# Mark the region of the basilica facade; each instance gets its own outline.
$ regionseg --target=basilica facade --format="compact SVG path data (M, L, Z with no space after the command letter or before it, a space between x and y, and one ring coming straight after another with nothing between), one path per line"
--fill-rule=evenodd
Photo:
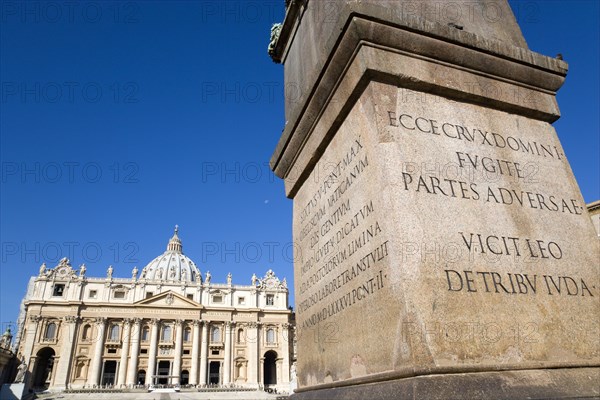
M208 270L203 276L195 263L183 254L177 227L164 252L140 271L134 267L130 278L113 278L113 267L109 267L105 277L95 278L86 276L85 264L75 270L65 257L53 268L41 265L38 276L31 278L21 311L17 336L17 353L21 363L27 366L27 383L30 388L56 390L107 387L123 389L144 386L202 387L211 386L276 389L280 392L289 391L290 367L293 361L293 313L288 307L288 290L286 280L281 281L271 269L261 278L253 274L246 285L234 285L230 273L226 283L214 283Z

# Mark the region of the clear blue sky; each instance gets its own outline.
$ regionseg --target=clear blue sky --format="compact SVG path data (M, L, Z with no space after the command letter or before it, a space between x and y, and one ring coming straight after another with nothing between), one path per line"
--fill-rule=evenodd
M50 268L63 256L71 257L74 268L85 262L90 276L103 276L109 264L114 265L116 277L128 277L135 264L141 268L164 251L175 224L179 224L185 253L199 265L203 273L210 269L214 281L223 281L230 271L236 283L249 283L252 274L263 275L269 267L292 283L291 201L285 198L282 182L271 174L267 164L283 128L283 67L272 62L266 53L271 23L283 20L285 0L249 1L175 1L83 2L72 8L71 2L15 2L2 0L1 4L0 79L2 84L0 121L2 174L1 207L0 322L15 321L28 279L45 259ZM530 49L551 56L562 53L571 70L557 97L563 116L555 126L587 203L599 198L599 5L598 1L511 1Z

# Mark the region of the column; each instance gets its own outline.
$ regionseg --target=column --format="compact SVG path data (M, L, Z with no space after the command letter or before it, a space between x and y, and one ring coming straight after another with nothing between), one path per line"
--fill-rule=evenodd
M208 331L210 327L210 321L203 321L202 331L201 348L200 371L200 377L199 381L200 385L207 385L207 380L208 346Z
M122 337L121 354L118 373L117 382L117 387L122 387L126 382L127 363L129 352L130 341L131 331L131 319L124 319Z
M149 352L148 367L146 379L146 384L154 384L154 378L156 365L157 349L158 340L159 320L157 319L152 319L150 323L151 323L151 340Z
M250 384L258 386L258 330L257 328L258 326L256 322L250 322L248 326L246 338L248 349L248 381Z
M136 377L137 379L137 367L139 352L140 342L141 322L141 318L134 318L133 320L134 324L131 330L131 349L129 359L128 370L126 382L127 386L132 386L137 384Z
M262 323L258 322L257 325L257 358L258 362L257 371L257 381L260 386L264 384L264 379L263 375L264 371L264 358L261 354L263 345L262 347L263 340L261 336L261 331L262 331L261 327Z
M191 385L198 385L198 371L199 361L200 339L200 335L201 321L197 320L193 320L193 332L192 341L193 339L192 348L192 356L190 376L189 381Z
M219 382L222 386L224 383L224 378L223 374L224 368L223 361L220 361L219 364L220 365L219 370Z
M31 358L37 332L38 327L40 323L41 317L38 315L30 315L28 319L29 322L26 326L24 342L23 352L22 356L24 361L28 366L31 371L32 365Z
M289 384L290 378L290 362L289 358L291 337L290 324L285 322L282 326L282 329L280 341L280 346L282 353L282 364L281 379L278 375L278 383L285 384Z
M61 338L61 345L59 361L56 367L56 372L54 382L54 387L61 390L66 389L69 383L69 375L71 364L71 358L73 353L73 349L75 345L77 323L78 317L72 316L64 317L64 322L61 326L61 330L60 334Z
M223 378L223 384L227 386L230 382L231 362L231 330L233 323L228 320L225 324L225 338L224 355Z
M184 321L179 319L175 321L175 325L176 325L174 341L175 341L175 352L172 372L171 374L176 377L172 379L172 384L176 385L180 383L181 367L182 345L182 337L183 323Z
M96 339L96 343L94 352L94 356L92 364L92 370L88 384L93 385L100 385L100 376L102 365L102 358L104 346L105 331L106 327L107 318L101 317L96 319L96 330L97 334L95 338Z
M259 386L264 385L264 357L261 356L259 359L259 363L258 372L259 370L258 376L259 382Z

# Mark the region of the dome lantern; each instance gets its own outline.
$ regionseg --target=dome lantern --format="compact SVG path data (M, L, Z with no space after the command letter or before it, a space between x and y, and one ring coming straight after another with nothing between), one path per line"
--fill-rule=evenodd
M167 246L167 251L172 251L177 253L182 254L182 243L178 236L178 225L175 225L174 233L173 237L169 240L169 242Z

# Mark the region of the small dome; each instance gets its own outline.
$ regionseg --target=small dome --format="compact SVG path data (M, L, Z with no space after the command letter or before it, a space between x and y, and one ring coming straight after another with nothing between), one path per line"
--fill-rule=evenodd
M152 260L142 271L140 278L151 280L158 280L182 282L195 282L201 278L200 271L192 260L182 253L182 243L178 235L178 227L176 224L174 234L167 246L167 250L161 255Z

